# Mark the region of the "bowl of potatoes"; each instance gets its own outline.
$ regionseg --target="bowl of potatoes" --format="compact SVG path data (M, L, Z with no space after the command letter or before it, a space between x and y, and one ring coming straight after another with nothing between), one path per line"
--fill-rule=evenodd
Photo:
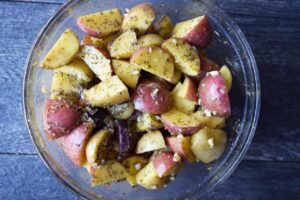
M258 72L252 50L238 26L221 10L208 0L195 1L191 0L151 0L147 1L135 0L124 1L116 0L72 0L64 4L51 18L42 29L33 45L27 60L23 86L24 93L23 100L24 113L28 131L41 158L49 169L63 184L81 197L88 199L197 199L208 194L214 187L228 178L242 159L252 141L258 120L260 105L260 84Z

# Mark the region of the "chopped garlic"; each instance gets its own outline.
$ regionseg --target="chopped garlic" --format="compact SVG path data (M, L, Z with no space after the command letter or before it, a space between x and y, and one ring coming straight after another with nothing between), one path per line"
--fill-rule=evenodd
M179 134L178 136L177 134L177 139L183 139L185 137L181 134Z
M172 175L170 178L171 181L174 181L175 179L174 175L173 177Z
M214 142L213 138L209 138L211 139L208 139L208 143L211 149L212 148L214 147Z
M45 85L43 85L42 88L42 93L47 94L48 92L47 86Z
M127 7L125 10L126 14L127 13L130 11Z
M134 166L136 170L140 170L142 166L141 167L141 163L136 163Z
M134 70L130 73L133 75L135 75L139 74L139 70Z
M175 45L177 42L175 38L173 38L172 41Z
M211 117L211 112L210 111L205 109L204 111L204 115L208 116L206 117Z
M152 100L153 98L155 100L157 96L157 94L159 90L157 87L156 89L154 89L151 93Z
M173 161L176 162L180 162L181 160L181 158L176 152L173 157Z
M148 49L149 54L150 53L152 53L152 48L150 46Z
M213 71L209 72L205 75L207 76L212 75L210 76L215 76L219 75L219 72L217 71Z

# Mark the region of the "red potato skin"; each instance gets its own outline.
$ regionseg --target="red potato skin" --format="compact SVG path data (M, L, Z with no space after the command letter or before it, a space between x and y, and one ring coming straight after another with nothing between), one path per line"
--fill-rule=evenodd
M79 17L76 21L76 23L80 30L81 30L88 35L95 37L99 37L100 36L99 33L96 32L90 28L84 25L80 20L80 19Z
M203 16L203 17L199 23L184 37L182 39L186 40L188 42L192 45L201 48L205 48L211 42L213 35L213 30L211 25L209 21L207 16Z
M201 126L200 125L195 127L183 127L172 124L171 124L163 119L162 120L163 124L165 129L169 131L171 135L176 135L180 134L187 135L191 135L195 133L199 130L200 130Z
M195 162L194 161L194 159L190 157L189 158L188 152L184 152L186 151L184 150L182 145L178 138L174 136L170 136L172 137L168 137L167 136L166 141L168 145L172 151L172 152L176 153L181 157L191 163Z
M154 114L160 114L165 112L169 110L171 105L171 96L169 91L168 91L163 83L157 80L152 79L148 79L141 82L133 92L132 97L134 104L135 109L144 112L146 112Z
M216 71L214 70L218 71L220 70L220 66L216 64L216 63L209 59L202 56L200 56L201 69L199 74L198 75L194 77L190 77L197 86L201 80L205 77L206 73L212 71Z
M205 109L211 112L217 116L226 118L230 117L231 113L230 101L229 98L225 82L223 78L219 73L213 75L209 72L202 80L199 85L198 90L200 101L200 105Z
M87 143L90 137L93 130L94 124L92 123L88 123L84 122L76 128L69 134L63 137L62 140L62 144L64 151L68 157L72 160L74 164L78 166L82 166L85 162L86 160L85 151Z
M53 140L61 137L68 134L75 128L79 125L81 121L82 111L80 105L72 101L68 100L47 100L44 106L43 120L44 124L44 129L48 139Z
M162 177L167 176L173 171L177 164L173 159L174 154L173 154L169 152L159 152L155 157L153 160L153 164L156 171L159 177Z
M188 82L188 87L186 92L188 93L185 94L185 98L191 101L197 102L198 99L197 94L197 89L193 81L189 78L187 78Z

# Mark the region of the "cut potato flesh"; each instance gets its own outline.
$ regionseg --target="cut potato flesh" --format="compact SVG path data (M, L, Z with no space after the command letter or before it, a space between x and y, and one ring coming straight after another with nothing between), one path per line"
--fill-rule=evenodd
M181 71L175 68L174 71L174 73L171 79L165 78L165 80L167 80L169 82L173 84L177 84L181 79L182 78L182 74Z
M171 93L172 101L172 105L175 109L176 108L182 112L184 112L186 114L190 114L194 112L195 110L195 106L196 108L197 103L194 102L181 97L173 93Z
M51 92L51 99L79 99L81 90L83 89L83 85L82 81L78 80L75 76L68 74L60 72L55 72L52 79Z
M163 40L159 35L155 34L148 34L146 35L145 35L139 38L138 42L138 46L140 47L149 46L161 46L161 45L163 42Z
M230 69L225 65L219 70L221 71L219 71L223 78L224 78L227 89L228 93L229 92L232 86L232 75Z
M140 139L137 144L136 151L137 154L153 151L165 148L166 146L164 139L160 131L153 131L143 135Z
M167 40L162 44L162 48L166 49L173 56L175 60L175 67L179 70L185 74L191 76L197 76L200 70L200 60L195 49L193 47L183 40L178 38L171 38Z
M158 33L161 37L165 39L170 37L172 33L173 29L173 24L170 17L166 15L163 16L159 19L155 25L155 29L159 32Z
M143 4L139 4L130 9L129 12L124 15L124 17L122 25L122 31L133 30L139 35L143 35L148 29L151 25L153 21L155 18L155 13L153 8L151 4L147 4L145 3Z
M92 170L92 179L91 183L93 187L99 185L106 184L111 182L120 180L125 179L128 175L127 171L126 170L119 162L115 161L110 161L110 162L97 166L97 168Z
M101 144L108 138L109 132L108 130L104 129L102 129L92 136L88 142L86 148L86 156L88 163L93 164L97 163L98 155L98 153L100 149Z
M224 128L226 124L225 118L216 116L209 116L209 117L205 115L202 111L197 111L191 115L194 119L198 120L201 125L201 127L206 127L215 129L216 128Z
M137 122L136 127L137 127L137 131L143 131L152 130L156 130L160 128L163 128L163 126L162 122L155 118L158 117L154 115L149 113L142 113L142 115L141 115L137 118Z
M106 48L108 44L112 42L117 38L119 34L115 34L108 37L104 38L102 38L95 37L88 35L84 36L82 40L82 43L85 45L91 45L93 46Z
M112 72L111 61L109 58L108 53L103 49L92 46L90 46L84 45L86 46L82 46L80 52L80 56L89 67L96 75L99 79L103 81L104 80L111 77L112 76Z
M61 72L67 74L75 76L78 79L88 83L89 82L93 79L94 74L93 73L87 65L80 59L74 59L70 64L66 65L55 70L55 74L57 72Z
M172 80L174 73L174 62L172 56L167 52L158 47L143 47L139 49L133 54L133 55L130 60L130 63L142 69L160 77L166 80Z
M136 180L138 184L148 189L156 189L163 186L167 181L167 177L164 177L160 178L157 173L154 167L153 162L149 162L142 170L140 170L136 176Z
M89 35L97 37L101 37L104 38L113 34L119 31L121 27L122 21L122 16L119 9L111 9L113 10L109 10L95 13L79 17L77 21L77 24L81 30Z
M137 40L136 33L130 30L128 30L115 39L109 49L109 50L111 57L119 59L127 59L131 57L137 47Z
M132 156L123 161L122 165L124 166L128 173L129 174L126 179L127 179L128 183L133 187L133 186L137 185L136 176L136 175L144 166L148 164L148 159L142 156Z
M226 139L226 134L227 133L222 130L205 128L203 129L193 135L191 139L191 148L197 160L199 160L205 163L208 163L214 160L219 158L223 153L226 145L227 137Z
M74 57L78 51L80 45L79 40L75 33L70 29L66 29L53 46L42 61L41 63L41 67L46 68L54 69L62 66L69 63Z
M120 79L124 82L124 84L131 88L136 88L140 75L140 69L134 65L133 65L127 61L119 60L115 60L115 58L112 62L113 69L116 75L118 75Z
M127 88L119 78L115 75L110 78L103 81L88 90L84 90L83 93L84 99L93 106L106 107L112 105L119 104L127 101L131 99L130 98L129 93Z

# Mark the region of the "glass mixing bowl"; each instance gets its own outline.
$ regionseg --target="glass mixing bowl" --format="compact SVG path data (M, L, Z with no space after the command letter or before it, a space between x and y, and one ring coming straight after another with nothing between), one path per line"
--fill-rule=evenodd
M230 94L232 109L232 116L227 123L228 143L225 152L221 158L207 165L200 163L188 165L182 172L178 174L177 178L166 187L153 191L147 190L141 187L131 188L127 182L114 183L109 186L90 187L90 176L84 168L75 167L58 146L56 142L49 142L45 137L42 125L42 110L44 102L49 96L42 92L42 86L50 87L52 71L39 68L38 64L63 31L67 28L72 28L80 37L84 35L76 26L75 20L78 16L102 10L118 7L124 12L124 10L144 1L140 0L74 0L66 3L58 10L43 28L38 36L28 57L24 79L24 111L29 133L41 157L47 166L62 183L81 196L88 199L141 199L145 200L158 199L198 199L218 184L226 179L234 170L245 154L252 140L256 127L259 114L260 100L260 88L259 77L254 57L248 43L241 31L233 21L210 1L202 0L198 1L186 0L146 0L155 6L158 16L166 13L171 16L174 22L185 20L201 15L208 15L214 29L214 39L206 50L208 56L220 65L227 64L231 68L233 75L233 87Z

